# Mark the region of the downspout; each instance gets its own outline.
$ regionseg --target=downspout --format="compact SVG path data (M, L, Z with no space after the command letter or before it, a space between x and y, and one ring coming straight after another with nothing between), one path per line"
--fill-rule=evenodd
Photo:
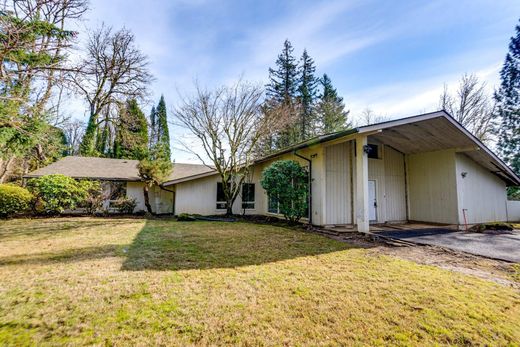
M309 224L312 225L312 214L313 216L312 209L312 189L311 185L312 179L312 160L305 157L299 154L295 151L292 152L295 156L300 158L308 162L309 166L309 170L308 181L309 179L308 185L309 203L308 214Z

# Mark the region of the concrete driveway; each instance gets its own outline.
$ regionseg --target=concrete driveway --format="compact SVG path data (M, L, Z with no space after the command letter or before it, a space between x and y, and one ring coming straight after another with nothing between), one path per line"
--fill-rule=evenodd
M377 231L372 233L379 235L400 240L421 244L439 246L486 257L504 260L506 261L520 263L520 231L504 232L489 232L479 233L459 232L447 229L437 228L424 229L387 231Z

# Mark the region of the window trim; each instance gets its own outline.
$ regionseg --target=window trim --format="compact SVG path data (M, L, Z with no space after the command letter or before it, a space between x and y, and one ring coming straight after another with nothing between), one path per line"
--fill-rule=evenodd
M255 183L249 182L244 182L246 183L242 183L241 192L241 206L243 210L255 210L256 208L256 187ZM244 201L245 194L244 193L244 188L247 184L252 186L253 200L248 201ZM252 207L244 207L245 204L252 204Z
M217 182L216 195L216 200L215 204L216 210L227 210L227 201L220 201L218 200L219 196L219 185L223 187L223 183L221 182ZM219 205L223 205L225 207L219 207ZM223 191L223 188L222 189Z

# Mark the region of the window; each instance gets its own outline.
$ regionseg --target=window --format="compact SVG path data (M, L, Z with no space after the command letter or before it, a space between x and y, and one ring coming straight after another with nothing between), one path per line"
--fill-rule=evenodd
M254 209L255 207L255 184L251 183L243 183L242 186L242 209Z
M380 158L379 153L379 146L374 144L369 144L367 145L370 149L368 153L367 152L368 158L376 159L378 159Z
M225 209L227 208L227 204L226 201L222 182L218 182L217 185L216 207L216 209Z

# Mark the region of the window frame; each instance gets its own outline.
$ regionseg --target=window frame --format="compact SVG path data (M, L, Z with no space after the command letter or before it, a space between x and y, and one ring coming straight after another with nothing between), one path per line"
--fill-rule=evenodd
M221 182L217 182L216 195L216 210L226 210L227 208L227 201L225 201L219 200L219 191L221 190L223 195L223 183ZM221 187L220 189L218 188ZM222 199L222 196L221 197Z
M381 159L380 151L380 147L381 148L379 144L369 143L366 145L368 146L372 149L367 154L368 159ZM372 154L373 153L375 154Z
M255 183L249 182L245 182L247 183L242 183L241 192L241 205L243 210L254 210L256 206L256 187ZM245 200L246 195L244 191L244 190L246 186L252 186L252 200ZM249 207L245 206L249 205ZM251 191L248 192L251 193Z

